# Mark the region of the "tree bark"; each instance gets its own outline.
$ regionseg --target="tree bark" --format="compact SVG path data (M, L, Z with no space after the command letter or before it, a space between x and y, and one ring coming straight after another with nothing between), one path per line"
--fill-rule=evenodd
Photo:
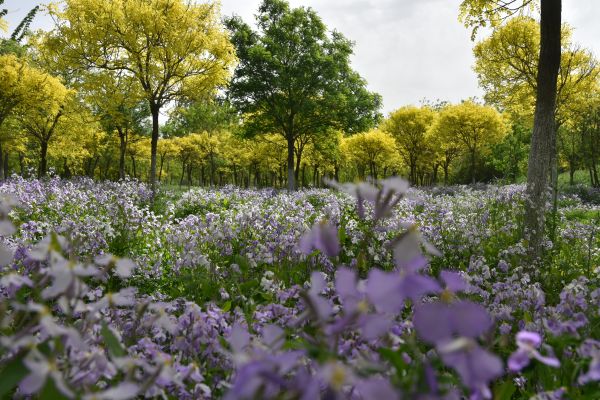
M538 66L536 102L532 137L528 167L527 182L527 191L528 199L526 203L525 228L529 241L529 253L532 258L538 258L542 255L545 220L546 203L548 198L549 182L554 158L556 129L555 116L557 81L561 52L561 0L541 0L541 32L540 55Z
M125 179L125 164L127 144L126 138L126 134L121 128L117 128L118 136L119 134L120 143L119 166L119 179L121 180Z
M294 159L294 140L292 136L287 136L287 161L288 191L293 192L296 188L295 182Z
M159 138L159 119L160 107L155 104L151 104L150 106L152 117L152 126L151 149L151 159L150 174L149 179L153 195L156 191L156 183L157 161L157 145Z
M47 157L48 143L45 141L41 141L40 146L40 160L38 172L38 178L41 178L46 176L47 172Z
M4 180L5 178L4 162L3 157L3 153L2 144L0 141L0 180Z
M475 173L476 165L476 152L475 150L471 150L471 183L474 184L476 183L476 177Z
M3 168L4 170L4 174L5 178L8 178L10 176L10 172L9 167L10 167L9 162L9 153L8 151L4 153L4 164Z

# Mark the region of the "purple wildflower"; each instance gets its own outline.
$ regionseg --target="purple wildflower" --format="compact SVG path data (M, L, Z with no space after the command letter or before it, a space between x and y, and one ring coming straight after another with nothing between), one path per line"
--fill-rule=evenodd
M338 255L340 251L340 246L337 229L336 227L326 221L321 221L313 226L310 231L303 235L300 240L299 245L300 250L305 254L310 254L315 249L319 250L327 256L334 257Z
M508 363L508 367L511 372L518 372L529 365L530 361L532 358L536 359L542 363L552 367L560 367L560 361L554 357L550 357L542 356L537 349L542 343L541 337L538 333L526 331L517 332L516 339L518 348L509 358Z

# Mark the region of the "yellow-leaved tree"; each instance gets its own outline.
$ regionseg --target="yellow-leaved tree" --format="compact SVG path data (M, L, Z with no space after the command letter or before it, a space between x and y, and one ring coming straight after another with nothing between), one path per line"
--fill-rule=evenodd
M460 104L447 106L440 113L433 128L439 141L453 145L443 147L446 151L457 150L456 143L469 155L471 182L476 183L476 165L478 156L492 145L501 141L507 131L507 126L506 122L500 113L492 107L478 104L472 101L465 101ZM450 161L444 167L447 176L447 166ZM446 157L450 154L446 153Z
M379 130L372 130L367 132L356 134L344 139L344 150L348 153L348 158L354 162L358 171L359 178L363 179L367 177L367 173L373 179L377 179L380 175L385 176L388 170L395 170L399 165L398 153L396 149L396 144L394 138L386 132Z
M397 147L400 155L409 168L409 179L412 184L417 184L417 169L430 151L430 143L427 141L426 134L435 120L435 114L434 110L427 106L421 107L409 106L405 106L391 113L389 117L384 123L382 129L393 137L396 141Z
M16 115L25 135L29 137L39 149L38 177L46 176L47 170L47 160L48 148L50 144L55 138L56 134L59 130L65 116L74 111L77 106L75 103L74 92L68 89L61 83L59 79L44 74L40 85L36 84L36 92L32 92L28 93L28 101L22 102L16 110ZM38 77L33 81L38 82Z
M44 99L49 87L52 87L59 82L44 72L29 65L26 60L21 59L11 54L0 55L0 179L4 179L4 171L2 159L4 155L2 148L3 144L16 134L15 129L1 129L6 120L10 117L15 115L19 109L24 109L30 106L34 106Z
M61 55L61 61L79 69L119 71L135 79L152 115L150 183L155 189L157 160L157 145L159 138L159 114L164 106L183 99L203 96L226 84L231 74L231 67L235 61L235 54L228 35L221 22L219 2L213 1L202 3L180 0L64 0L64 8L50 7L50 12L55 20L54 30L46 37L46 45Z

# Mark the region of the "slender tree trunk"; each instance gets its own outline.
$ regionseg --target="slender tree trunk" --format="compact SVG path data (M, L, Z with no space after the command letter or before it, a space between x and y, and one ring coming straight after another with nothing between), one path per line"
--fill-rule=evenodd
M444 175L444 185L446 186L448 183L449 167L448 163L444 163L443 167Z
M294 191L296 188L295 182L294 159L294 141L292 136L288 135L287 138L287 165L288 191Z
M24 166L24 154L21 152L18 153L19 158L19 162L20 174L23 178L25 173Z
M575 167L573 160L570 160L569 167L569 185L572 186L574 185L574 181Z
M476 154L475 150L472 150L471 153L471 183L474 184L476 183L476 177L475 173L476 165Z
M234 186L238 186L237 173L237 168L236 164L233 164L233 178Z
M47 172L47 155L48 145L47 141L42 141L40 144L40 159L38 173L38 178L41 178L46 176Z
M305 175L306 168L306 164L303 164L301 168L302 175L301 176L301 185L298 185L304 187L306 186L306 173Z
M132 161L133 175L135 179L137 179L137 175L136 164L135 156L131 154L130 153L130 157Z
M4 155L2 147L2 143L0 141L0 180L4 180L5 178L5 173L3 155Z
M4 155L4 172L5 178L8 178L10 176L10 172L9 167L10 167L9 160L9 153L7 150Z
M298 188L302 185L304 185L304 180L303 178L301 182L299 179L300 178L301 162L301 157L302 151L298 151L295 155L296 156L295 165L296 163L295 170L295 174L296 188Z
M555 151L555 115L557 80L561 51L561 0L541 0L541 32L540 55L538 67L536 103L527 177L527 190L528 200L526 204L525 227L529 242L529 254L533 259L542 256L545 221L546 202L548 197L549 183Z
M119 136L120 143L119 166L119 179L121 180L125 179L125 167L126 153L127 147L126 134L122 128L116 128Z
M163 155L161 155L160 160L159 172L158 179L159 182L162 182L162 175L164 160L165 156Z
M182 161L181 175L180 180L179 186L182 186L183 184L184 178L185 176L186 166L184 161Z
M212 187L214 186L216 181L215 178L215 167L214 156L212 152L211 152L209 158L210 156L210 186Z
M156 193L156 183L157 161L157 145L159 138L159 119L160 107L155 104L150 104L150 107L152 115L152 126L151 149L151 162L149 179L151 187L153 193Z

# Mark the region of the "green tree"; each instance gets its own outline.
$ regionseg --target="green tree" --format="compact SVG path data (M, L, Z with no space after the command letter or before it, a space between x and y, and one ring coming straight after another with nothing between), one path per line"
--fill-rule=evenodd
M235 17L228 20L227 25L233 33L233 40L240 61L234 75L229 94L233 104L244 113L245 132L250 136L262 133L279 133L287 142L287 162L288 190L294 190L299 171L303 149L315 136L334 129L340 129L350 134L367 130L379 120L380 96L367 91L365 82L350 66L352 43L338 32L328 33L326 27L315 11L309 8L291 8L284 0L264 0L256 14L258 31L254 30L239 18Z
M163 130L163 135L168 137L181 136L195 132L215 132L235 129L239 124L239 118L236 111L232 106L227 99L217 97L185 103L182 103L170 113L169 120Z
M165 105L184 99L202 96L225 84L230 75L230 67L236 58L227 33L220 23L219 6L213 1L201 4L182 0L66 0L64 9L51 8L51 13L56 21L56 26L47 39L47 45L61 55L62 62L84 70L99 70L118 71L131 76L136 80L152 114L151 162L149 179L154 190L156 181L157 145L159 138L159 113Z
M492 147L492 156L488 163L501 174L502 178L514 184L520 176L523 176L527 168L527 160L531 130L530 124L520 120L512 121L510 130L503 140Z

